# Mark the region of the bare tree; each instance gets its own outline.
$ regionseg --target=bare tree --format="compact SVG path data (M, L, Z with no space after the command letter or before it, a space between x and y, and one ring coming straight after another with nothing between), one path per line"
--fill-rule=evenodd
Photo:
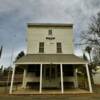
M98 13L97 14L97 15L92 17L91 20L90 24L88 25L88 29L82 32L81 35L81 45L85 47L85 52L87 52L89 56L89 67L92 84L93 82L94 84L93 79L93 74L96 68L97 64L100 64L100 59L99 61L100 57L100 54L99 56L100 52L100 12ZM97 51L94 53L93 50Z
M86 45L96 46L100 47L100 12L96 15L98 16L93 16L91 19L91 23L89 25L87 30L82 32L81 36L82 42L81 40L81 44L86 44L84 45L88 44Z
M91 62L94 60L93 57L98 56L97 58L100 59L100 54L99 56L100 52L100 12L98 13L97 14L97 15L92 17L91 20L90 24L88 25L88 29L87 30L82 32L81 37L81 44L85 46L85 50L88 51L92 51L94 50L97 52L94 53L93 51L91 55L90 52L88 52L88 53L90 57ZM92 50L89 50L90 49Z

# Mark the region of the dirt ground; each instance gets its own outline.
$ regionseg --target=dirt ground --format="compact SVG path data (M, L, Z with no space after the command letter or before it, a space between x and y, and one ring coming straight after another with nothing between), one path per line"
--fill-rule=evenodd
M0 92L0 100L100 100L100 86L96 86L94 89L94 93L90 94L72 94L74 95L70 94L67 94L61 95L62 94L58 95L60 94L54 95L16 95L2 94Z
M100 95L86 94L82 95L19 95L21 96L17 95L11 95L9 96L10 95L3 96L5 95L0 96L0 100L100 100Z

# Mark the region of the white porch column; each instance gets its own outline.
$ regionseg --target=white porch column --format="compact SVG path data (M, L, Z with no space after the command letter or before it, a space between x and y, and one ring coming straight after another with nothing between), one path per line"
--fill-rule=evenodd
M26 88L26 79L27 69L25 68L24 67L23 78L22 88Z
M42 64L40 64L40 93L42 93Z
M60 64L60 68L61 76L61 92L64 93L64 89L63 82L63 68L62 64Z
M13 86L14 77L15 71L15 66L14 64L13 69L11 80L11 83L9 93L12 94Z
M78 83L77 72L77 68L75 68L74 71L75 82L74 83L75 88L78 88Z
M90 76L88 65L89 64L86 64L86 68L87 76L88 80L89 88L90 93L94 92L92 90L92 88Z

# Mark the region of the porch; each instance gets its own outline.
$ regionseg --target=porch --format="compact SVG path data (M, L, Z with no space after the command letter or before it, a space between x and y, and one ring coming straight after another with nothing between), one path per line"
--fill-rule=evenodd
M16 91L13 91L13 84L15 71L15 67L14 66L12 77L10 90L10 94L13 93L21 93L21 90L23 94L31 93L44 93L42 94L49 93L49 94L56 93L74 93L74 90L80 92L77 90L79 90L84 93L85 91L86 93L88 92L92 93L92 89L91 84L87 62L82 59L75 57L77 56L69 55L59 55L59 57L57 57L58 55L58 53L55 59L55 56L51 56L51 57L47 59L46 58L50 56L45 55L44 57L41 53L38 57L40 57L37 61L36 57L37 55L33 56L30 56L34 58L34 60L35 61L31 62L32 58L26 60L25 56L23 61L23 58L21 62L21 60L17 61L16 66L16 68L19 64L24 70L23 77L22 88ZM81 65L85 64L87 74L88 88L89 91L81 89L79 89L78 85L77 72L77 68L76 66L80 64ZM41 57L42 55L42 59L40 59ZM54 60L56 59L57 61ZM68 58L69 56L69 60ZM68 90L69 89L71 90ZM27 92L26 91L27 89ZM18 91L20 92L17 92Z

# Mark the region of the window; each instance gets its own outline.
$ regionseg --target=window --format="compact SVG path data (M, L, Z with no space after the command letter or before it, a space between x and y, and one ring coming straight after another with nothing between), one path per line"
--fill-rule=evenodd
M31 73L32 74L36 74L34 75L38 77L39 75L40 77L40 65L38 64L34 64L36 65L28 65L27 72Z
M44 53L44 42L40 42L39 45L39 53Z
M49 30L48 33L48 35L52 35L52 30Z
M57 53L62 53L62 47L60 42L57 42Z
M69 65L63 64L63 76L74 76L74 69L73 65ZM69 66L69 68L66 67Z

